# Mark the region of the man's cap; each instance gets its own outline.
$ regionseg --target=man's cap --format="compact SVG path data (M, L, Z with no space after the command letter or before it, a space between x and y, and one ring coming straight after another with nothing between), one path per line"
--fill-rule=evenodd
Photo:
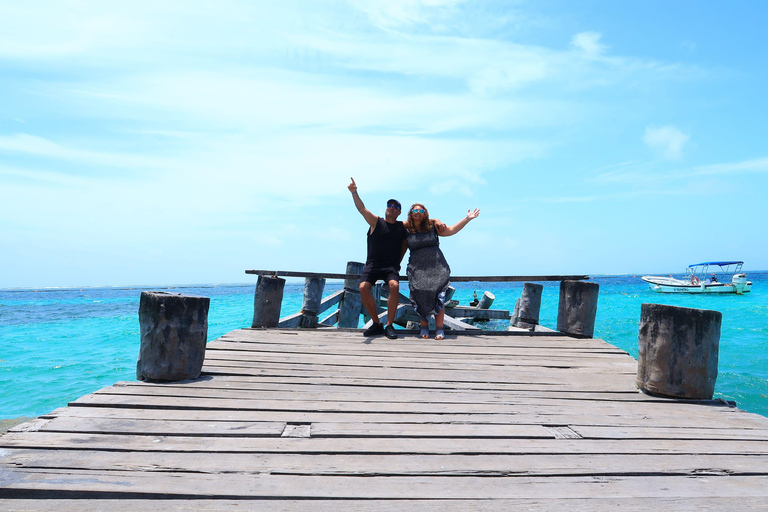
M387 202L387 204L393 203L397 205L397 209L400 210L402 210L401 204L398 200L394 199L389 199Z

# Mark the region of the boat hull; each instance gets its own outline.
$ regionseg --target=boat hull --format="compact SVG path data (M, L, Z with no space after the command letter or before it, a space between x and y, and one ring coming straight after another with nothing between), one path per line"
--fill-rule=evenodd
M752 283L750 280L743 283L707 283L703 282L696 284L692 284L672 278L667 278L651 276L644 276L642 279L648 283L650 290L659 293L683 293L696 294L719 293L733 293L740 294L750 292Z

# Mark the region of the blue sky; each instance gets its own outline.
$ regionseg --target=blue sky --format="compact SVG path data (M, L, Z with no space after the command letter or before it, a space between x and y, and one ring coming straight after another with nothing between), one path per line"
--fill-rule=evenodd
M768 269L768 243L763 221L768 215L768 100L766 94L768 5L761 1L543 1L367 0L167 2L0 1L0 288L28 287L255 282L245 268L340 272L348 260L365 260L365 222L356 211L346 187L353 175L366 206L382 216L387 198L426 203L432 216L453 224L475 206L483 213L463 231L441 243L455 275L593 274L671 272L702 260L743 259L747 269Z

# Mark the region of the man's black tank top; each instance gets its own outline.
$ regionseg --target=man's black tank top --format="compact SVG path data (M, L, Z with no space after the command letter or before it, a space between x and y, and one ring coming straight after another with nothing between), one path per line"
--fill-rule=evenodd
M389 224L382 218L378 216L376 227L372 233L368 229L367 242L367 258L366 263L376 268L394 267L400 269L402 243L407 234L402 221L397 221L393 224Z

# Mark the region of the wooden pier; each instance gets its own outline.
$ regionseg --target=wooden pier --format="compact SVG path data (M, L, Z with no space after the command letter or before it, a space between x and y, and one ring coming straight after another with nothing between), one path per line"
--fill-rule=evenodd
M687 401L653 398L635 390L636 360L602 340L541 333L450 333L444 341L416 339L415 331L395 340L362 337L359 330L321 329L245 329L232 332L207 345L203 374L193 381L159 384L121 381L0 436L0 510L88 511L327 510L362 511L527 510L765 510L768 493L768 418L744 412L722 401Z

